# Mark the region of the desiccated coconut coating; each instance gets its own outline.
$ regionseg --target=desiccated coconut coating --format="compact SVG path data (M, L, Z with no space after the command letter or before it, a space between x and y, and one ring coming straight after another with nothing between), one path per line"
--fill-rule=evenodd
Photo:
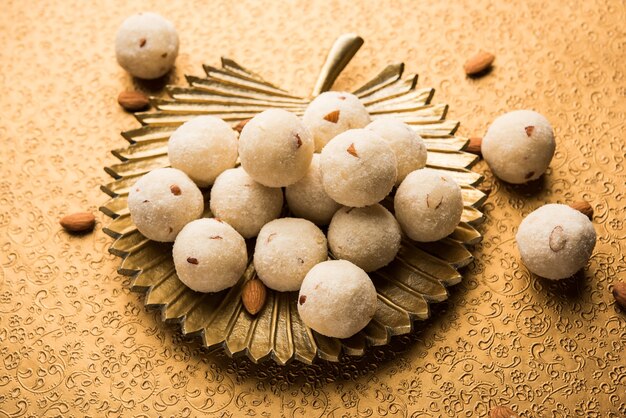
M168 156L172 167L177 168L184 172L200 187L205 187L213 184L217 176L225 170L235 166L237 155L238 142L236 132L225 122L217 117L209 116L199 116L190 120L179 127L173 132L168 142Z
M168 72L173 66L178 53L179 41L178 35L173 24L158 14L150 12L144 12L129 17L123 22L116 35L115 47L117 60L120 65L133 76L144 79L154 79L162 76Z
M322 231L310 221L298 218L281 218L270 222L262 228L257 238L254 256L254 266L259 277L267 287L280 291L298 291L305 276L313 266L328 259L327 241Z
M305 175L311 162L314 150L314 143L311 135L296 115L281 109L271 109L260 113L253 118L244 126L239 139L239 151L241 164L248 174L256 181L268 187L283 187L295 183Z
M305 176L297 182L287 187L285 191L285 196L289 207L294 215L307 219L319 225L327 225L335 213L341 206L328 196L323 186L320 165L320 154L314 154L311 164Z
M203 218L187 224L178 235L173 246L173 257L177 275L182 282L194 291L203 292L217 292L233 286L238 281L245 271L248 262L246 244L242 236L233 229L230 225L212 218Z
M163 242L172 242L183 227L188 223L202 216L204 205L203 197L199 189L187 175L181 171L173 168L159 168L151 171L140 178L130 189L128 197L128 207L132 221L143 235L152 240Z
M298 311L301 318L306 325L322 335L339 338L347 338L357 333L367 325L375 314L377 301L376 290L369 276L360 268L346 260L332 260L319 263L309 271L302 284L298 299Z
M409 173L415 170L423 168L426 164L427 156L427 150L423 140L410 126L395 118L389 117L382 117L371 122L366 128L372 130L378 134L389 144L395 155L397 160L397 167L398 171L396 185L399 185Z
M376 270L388 264L394 259L400 248L401 236L400 226L392 214L379 203L365 208L353 208L343 207L334 215L328 229L328 243L331 251L336 258L350 261L367 272Z
M452 233L460 222L463 210L463 203L461 189L451 176L426 168L412 172L408 175L396 191L394 202L395 215L403 231L413 240L423 242L436 241L445 237Z
M316 152L320 152L325 145L333 138L339 134L350 129L362 128L366 126L371 120L368 112L359 99L352 93L331 91L325 92L316 97L308 106L303 116L303 123L312 133L315 143Z
M552 127L547 119L539 113L528 110L520 110L507 113L495 119L489 128L482 141L481 148L482 155L495 175L504 181L515 184L520 184L537 179L546 171L554 154L556 146Z
M364 129L353 129L340 134L331 140L322 151L320 162L324 189L333 200L345 206L360 207L371 205L380 201L388 195L395 183L397 175L397 164L395 155L390 146L379 135L372 131Z
M279 217L283 203L283 196L281 188L270 188L257 183L240 167L233 169L226 170L218 176L211 190L210 201L210 209L214 216L228 223L245 238L251 238L256 236L264 225L270 221Z
M583 214L567 205L557 204L549 204L539 208L527 216L521 223L516 235L516 239L522 260L529 270L539 276L554 280L566 278L571 276L587 264L596 243L596 234L591 221Z

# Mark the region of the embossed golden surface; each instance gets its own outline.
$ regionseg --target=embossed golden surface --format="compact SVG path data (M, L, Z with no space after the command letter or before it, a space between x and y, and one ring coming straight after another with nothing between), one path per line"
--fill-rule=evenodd
M393 2L384 8L375 2L183 2L32 2L4 1L0 15L1 158L0 208L0 416L245 416L483 416L495 402L509 404L525 417L626 416L626 314L614 304L609 288L626 274L624 239L626 126L625 5L620 1L554 2L497 2L459 0L447 2ZM450 104L449 118L463 121L459 135L480 135L496 115L515 108L533 108L547 115L555 127L559 145L548 175L537 184L515 188L492 179L483 162L478 165L493 189L484 207L488 220L480 227L485 240L473 250L478 259L464 270L464 279L413 335L392 340L390 347L374 349L358 360L304 366L297 363L283 367L270 363L258 366L201 349L198 343L182 341L176 327L162 325L157 311L145 311L140 296L129 291L130 280L115 273L119 260L106 252L111 240L101 230L103 214L94 234L69 237L57 224L59 215L86 208L96 212L104 197L98 188L109 177L100 169L114 161L108 150L124 146L118 131L136 127L136 121L117 107L116 95L134 83L115 63L112 40L122 18L143 8L161 12L177 25L181 38L181 54L169 83L182 85L184 73L200 75L201 63L218 63L220 55L229 56L299 95L307 95L332 40L345 31L356 31L368 41L339 78L336 89L359 85L377 73L381 62L404 61L410 71L420 73L420 85L436 87L436 100ZM569 202L580 197L593 201L598 243L588 267L571 280L555 284L533 276L520 264L513 236L522 217L545 202ZM497 54L493 71L482 79L467 79L461 69L466 57L482 47ZM154 94L160 86L150 83L133 86Z

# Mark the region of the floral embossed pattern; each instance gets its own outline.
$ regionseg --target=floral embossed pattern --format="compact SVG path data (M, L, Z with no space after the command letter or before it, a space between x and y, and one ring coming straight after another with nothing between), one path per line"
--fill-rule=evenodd
M0 121L0 350L0 415L19 416L338 416L484 416L494 403L508 404L525 417L621 417L626 415L626 314L614 304L609 289L626 275L625 186L626 70L624 66L626 6L621 1L549 2L530 1L513 5L502 2L456 0L442 3L329 1L264 4L252 1L211 3L190 2L41 3L5 1L0 15L2 114ZM119 91L136 88L150 94L161 94L158 83L134 83L115 63L112 38L124 17L143 8L158 11L178 25L182 50L168 83L183 85L182 74L197 74L202 63L218 63L220 55L229 56L302 96L314 82L328 45L342 32L356 31L368 41L336 82L339 89L359 85L379 71L380 62L403 61L421 76L420 84L436 87L438 100L450 104L450 119L463 121L460 135L480 135L497 115L516 108L533 108L548 116L557 131L557 153L546 176L528 187L512 187L494 180L482 162L478 166L492 191L484 207L488 219L480 228L485 240L472 251L478 260L464 270L464 280L413 334L392 340L391 346L370 350L364 357L335 364L255 365L244 359L233 361L220 352L211 353L161 323L155 311L145 311L140 296L128 291L129 279L116 274L117 260L106 252L111 240L102 233L102 214L93 235L69 236L56 223L60 216L79 209L95 211L103 199L98 187L109 177L100 169L114 161L108 150L124 146L118 131L136 127L136 121L115 104ZM598 242L589 266L571 280L555 284L533 276L520 263L513 237L522 217L545 202L570 202L580 197L593 201ZM482 48L496 53L494 68L485 78L467 79L461 67L468 56ZM554 30L554 17L559 15L559 30Z

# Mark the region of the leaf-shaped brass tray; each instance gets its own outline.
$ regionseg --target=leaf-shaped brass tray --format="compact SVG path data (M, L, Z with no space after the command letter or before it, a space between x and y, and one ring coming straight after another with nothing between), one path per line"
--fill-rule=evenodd
M384 115L394 115L413 127L426 141L429 167L451 174L461 186L465 207L461 223L451 236L434 243L419 243L404 241L397 257L389 266L370 274L378 293L378 308L375 316L366 328L351 338L341 340L320 335L305 326L298 316L296 304L297 292L282 293L270 291L264 309L255 316L249 315L242 306L240 295L243 283L255 275L252 262L239 283L231 289L212 294L195 293L181 283L175 273L170 244L153 242L141 235L131 221L127 205L128 188L142 175L155 168L168 166L167 143L170 134L182 123L200 114L212 114L235 125L270 107L285 108L301 116L309 101L286 92L229 59L223 58L221 68L204 66L207 77L187 76L189 87L166 87L171 99L152 99L155 111L134 114L143 127L121 133L132 145L111 152L123 162L104 168L116 180L101 187L112 198L100 210L113 219L104 231L115 239L109 251L123 259L119 272L133 277L131 290L145 292L145 306L160 308L163 321L181 323L183 334L200 336L206 347L222 345L229 355L246 354L254 363L270 357L282 365L294 359L311 364L316 357L338 362L341 353L358 356L363 354L367 346L388 344L391 336L412 332L414 320L423 320L429 317L429 303L447 299L446 287L457 283L462 279L457 269L470 263L473 257L466 247L481 241L481 234L471 226L484 220L480 208L486 196L474 187L482 181L482 176L467 169L476 161L477 156L462 151L468 140L454 135L459 123L445 119L448 105L431 104L434 92L432 88L416 89L417 75L403 76L403 64L389 65L373 79L354 91L374 118ZM364 42L359 36L348 34L339 38L331 50L314 90L313 96L330 88L337 76Z

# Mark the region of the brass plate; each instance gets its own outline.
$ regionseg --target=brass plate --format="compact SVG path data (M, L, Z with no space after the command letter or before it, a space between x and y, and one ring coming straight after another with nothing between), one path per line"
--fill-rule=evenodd
M389 65L373 79L354 91L374 118L384 115L394 115L414 128L425 140L428 150L428 166L452 175L461 186L465 206L461 223L450 237L428 244L404 241L397 257L390 265L370 274L378 293L378 310L369 325L353 337L341 340L320 335L304 325L297 314L296 292L285 293L270 291L264 309L253 317L242 308L240 296L243 283L255 275L252 262L238 284L222 293L206 294L193 292L177 279L171 254L171 245L150 241L138 232L130 218L127 205L128 188L143 174L153 169L168 166L167 141L177 126L198 115L210 114L235 124L271 107L285 108L301 116L310 100L286 92L229 59L223 58L220 68L205 65L206 78L187 76L188 87L167 86L171 99L152 99L157 110L134 114L143 126L122 134L132 145L111 152L123 162L104 168L115 180L101 188L113 198L99 209L114 220L103 230L115 239L109 250L123 260L118 272L132 277L131 290L146 292L145 305L161 309L162 321L180 323L184 335L198 335L206 347L222 346L229 356L245 355L256 363L270 357L282 365L294 359L311 364L316 357L338 362L342 352L354 356L362 356L368 345L377 346L388 344L391 336L412 333L414 321L429 318L429 303L440 302L448 298L446 287L458 283L463 278L457 269L470 263L473 258L467 247L480 242L481 234L472 226L484 220L480 208L487 196L475 188L484 178L468 169L477 161L477 156L462 151L468 140L454 135L459 122L446 120L447 105L432 103L434 88L417 88L417 74L403 75L403 63ZM339 38L331 50L314 89L314 95L327 90L363 42L359 36L348 34Z

